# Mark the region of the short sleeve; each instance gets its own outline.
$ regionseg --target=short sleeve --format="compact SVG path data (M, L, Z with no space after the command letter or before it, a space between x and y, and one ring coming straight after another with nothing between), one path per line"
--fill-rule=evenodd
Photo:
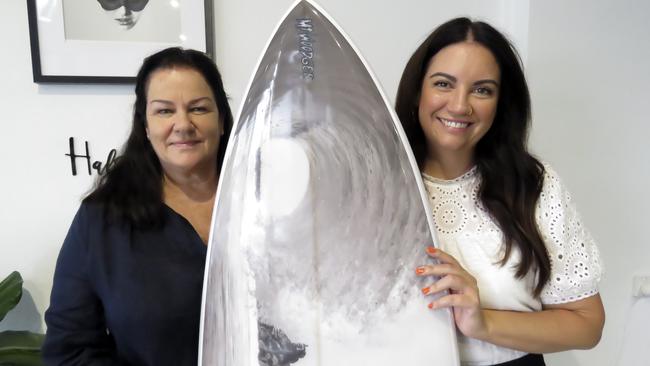
M536 212L536 219L550 258L551 266L551 275L549 281L541 293L541 301L545 304L560 304L580 300L598 293L598 285L602 272L602 266L599 251L592 237L583 224L569 193L562 184L557 174L549 165L545 164L545 170L544 181Z

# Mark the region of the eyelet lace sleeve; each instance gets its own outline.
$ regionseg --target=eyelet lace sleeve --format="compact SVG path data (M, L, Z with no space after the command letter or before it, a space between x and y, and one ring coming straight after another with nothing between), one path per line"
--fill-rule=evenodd
M545 164L545 173L543 187L538 203L536 213L538 225L543 239L546 244L551 263L551 274L549 282L542 291L541 300L543 304L557 304L575 301L589 297L597 293L602 270L599 252L593 239L582 223L569 193L561 183L559 177L551 167Z

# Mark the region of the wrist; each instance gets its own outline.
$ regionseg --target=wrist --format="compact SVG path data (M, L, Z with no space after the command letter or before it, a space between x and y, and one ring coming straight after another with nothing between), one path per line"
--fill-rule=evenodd
M493 319L491 315L491 310L481 309L482 326L479 328L477 333L474 338L484 341L489 341L493 332Z

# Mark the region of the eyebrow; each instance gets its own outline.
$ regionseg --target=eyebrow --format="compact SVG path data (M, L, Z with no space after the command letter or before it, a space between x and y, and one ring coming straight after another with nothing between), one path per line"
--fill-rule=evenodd
M197 103L204 100L211 101L213 100L209 97L205 96L204 97L200 97L189 101L189 105ZM149 104L156 103L160 103L169 105L170 104L174 104L173 102L166 100L165 100L160 99L150 100Z
M498 82L492 79L482 79L484 80L479 80L474 82L473 85L491 84L492 84L497 87L499 87L499 86Z
M458 81L457 80L457 78L453 76L446 73L440 72L436 72L429 76L429 78L432 78L437 76L441 76L446 78L454 82Z
M429 78L434 78L432 77L440 76L448 79L453 82L457 82L457 78L449 74L441 72L437 72L430 75ZM499 84L496 80L490 79L483 79L474 82L473 85L492 84L498 88Z

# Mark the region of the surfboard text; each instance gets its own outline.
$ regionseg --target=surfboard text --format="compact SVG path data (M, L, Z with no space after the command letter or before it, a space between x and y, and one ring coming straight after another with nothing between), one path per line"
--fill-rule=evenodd
M313 61L314 55L313 39L311 34L313 30L312 21L310 18L302 18L296 20L296 26L298 33L298 48L301 59L302 78L309 81L314 79L315 75L314 60Z

